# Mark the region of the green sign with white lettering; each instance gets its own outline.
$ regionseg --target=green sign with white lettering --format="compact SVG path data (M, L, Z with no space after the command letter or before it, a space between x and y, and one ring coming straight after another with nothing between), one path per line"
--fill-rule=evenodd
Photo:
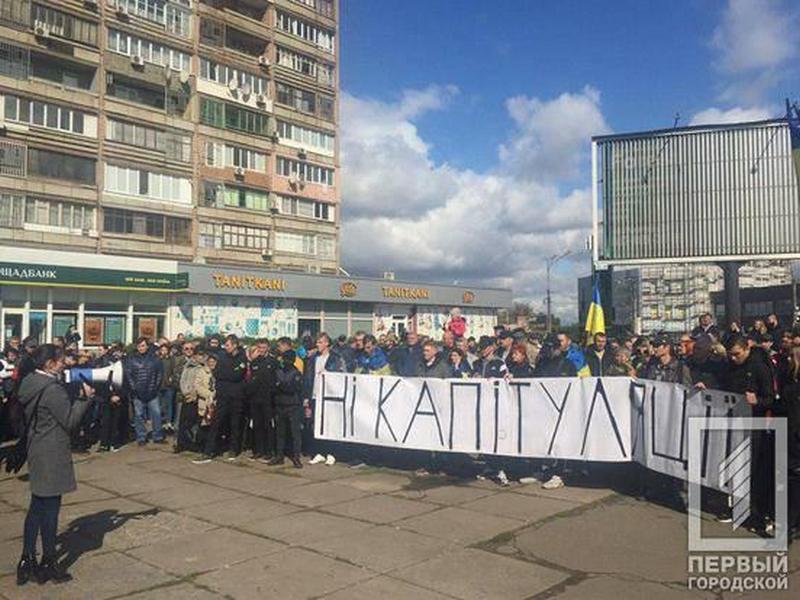
M31 285L61 287L68 286L103 289L142 290L170 292L175 291L186 291L189 287L189 273L163 273L111 270L75 267L0 262L0 284Z

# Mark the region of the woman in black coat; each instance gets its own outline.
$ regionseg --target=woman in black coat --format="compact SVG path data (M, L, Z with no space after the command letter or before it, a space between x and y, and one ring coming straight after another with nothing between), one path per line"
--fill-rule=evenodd
M17 584L24 585L34 575L41 584L50 580L58 583L72 579L56 562L56 539L62 495L77 488L71 453L71 431L79 425L91 402L81 399L72 404L67 390L61 381L64 364L63 350L51 344L38 347L33 357L36 369L20 383L19 400L23 407L27 428L29 482L31 486L31 503L25 520L23 553L17 569ZM42 540L42 562L36 563L36 543L40 533ZM93 390L84 384L86 398L93 397Z

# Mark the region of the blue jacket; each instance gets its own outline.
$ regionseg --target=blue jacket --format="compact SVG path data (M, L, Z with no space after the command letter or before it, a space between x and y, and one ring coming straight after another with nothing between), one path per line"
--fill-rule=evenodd
M422 348L421 344L417 344L413 346L400 346L395 349L392 354L392 362L397 375L408 377L415 377L419 366L423 359Z
M573 343L568 349L565 356L575 367L576 372L581 375L581 371L586 365L586 361L585 356L581 349L577 345Z
M143 355L138 352L127 358L124 367L124 379L127 387L133 397L143 401L148 401L157 397L161 388L161 384L163 373L163 367L161 361L150 351Z
M359 355L357 359L359 368L365 373L373 373L387 367L389 363L388 359L382 349L376 346L374 347L371 355L369 355L364 352Z

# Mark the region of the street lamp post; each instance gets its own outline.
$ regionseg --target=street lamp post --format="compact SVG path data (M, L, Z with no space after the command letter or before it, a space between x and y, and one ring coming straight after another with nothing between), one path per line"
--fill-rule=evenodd
M550 256L546 258L546 300L547 310L546 329L547 333L552 333L552 315L551 282L551 269L557 262L573 253L571 250L567 250L562 253Z

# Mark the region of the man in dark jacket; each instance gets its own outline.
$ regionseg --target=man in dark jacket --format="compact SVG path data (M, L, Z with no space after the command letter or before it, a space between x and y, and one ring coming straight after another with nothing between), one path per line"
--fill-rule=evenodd
M647 363L639 373L640 378L663 382L678 383L688 387L692 387L692 382L689 368L675 357L672 345L669 339L665 337L659 337L654 340L654 359Z
M417 333L409 330L406 334L405 344L395 348L390 357L390 362L395 373L400 376L407 377L415 377L418 366L422 361L422 348L419 342L419 337Z
M613 363L614 354L607 349L607 337L605 333L596 333L594 336L594 343L587 351L585 355L587 364L593 377L601 377L607 374L608 369Z
M577 377L577 369L574 362L568 358L562 349L562 345L556 335L551 334L546 338L540 351L534 372L534 376L538 378L555 377Z
M685 358L684 362L689 369L692 381L695 387L699 389L711 389L718 390L722 389L726 378L727 362L724 357L713 354L713 339L704 333L690 344L691 351Z
M504 378L508 373L508 368L506 363L501 357L496 355L496 345L493 339L488 337L483 337L479 342L478 349L480 357L473 363L472 376L477 378L492 379L497 379Z
M422 354L423 352L423 360L419 363L416 376L426 378L439 378L443 379L451 376L446 356L439 356L438 348L433 342L429 341L423 345Z
M300 460L301 444L301 425L303 417L303 407L301 395L303 386L303 377L294 365L296 357L294 351L288 350L281 355L280 367L276 372L276 391L275 395L276 413L276 422L277 454L270 462L271 466L283 464L286 451L286 440L287 428L290 432L292 443L291 461L295 468L303 468Z
M260 339L256 343L250 362L250 379L246 385L246 393L250 406L251 417L253 421L253 446L252 459L267 462L273 455L275 448L274 407L274 398L276 382L276 372L279 367L279 363L270 353L269 345L267 339Z
M138 446L144 446L147 441L147 432L145 426L145 410L152 424L152 439L154 443L161 444L165 443L161 420L161 413L159 395L163 374L163 368L161 362L156 356L150 346L147 338L141 336L136 343L136 353L129 357L125 363L124 372L125 383L134 407L134 425Z
M245 397L245 377L248 363L244 350L240 347L238 338L235 334L231 334L226 337L223 347L224 351L218 354L218 363L215 371L216 381L216 396L217 402L216 413L210 426L206 443L205 454L212 457L215 453L221 424L228 422L230 426L229 450L227 454L227 460L235 460L241 452L243 427L242 419Z

